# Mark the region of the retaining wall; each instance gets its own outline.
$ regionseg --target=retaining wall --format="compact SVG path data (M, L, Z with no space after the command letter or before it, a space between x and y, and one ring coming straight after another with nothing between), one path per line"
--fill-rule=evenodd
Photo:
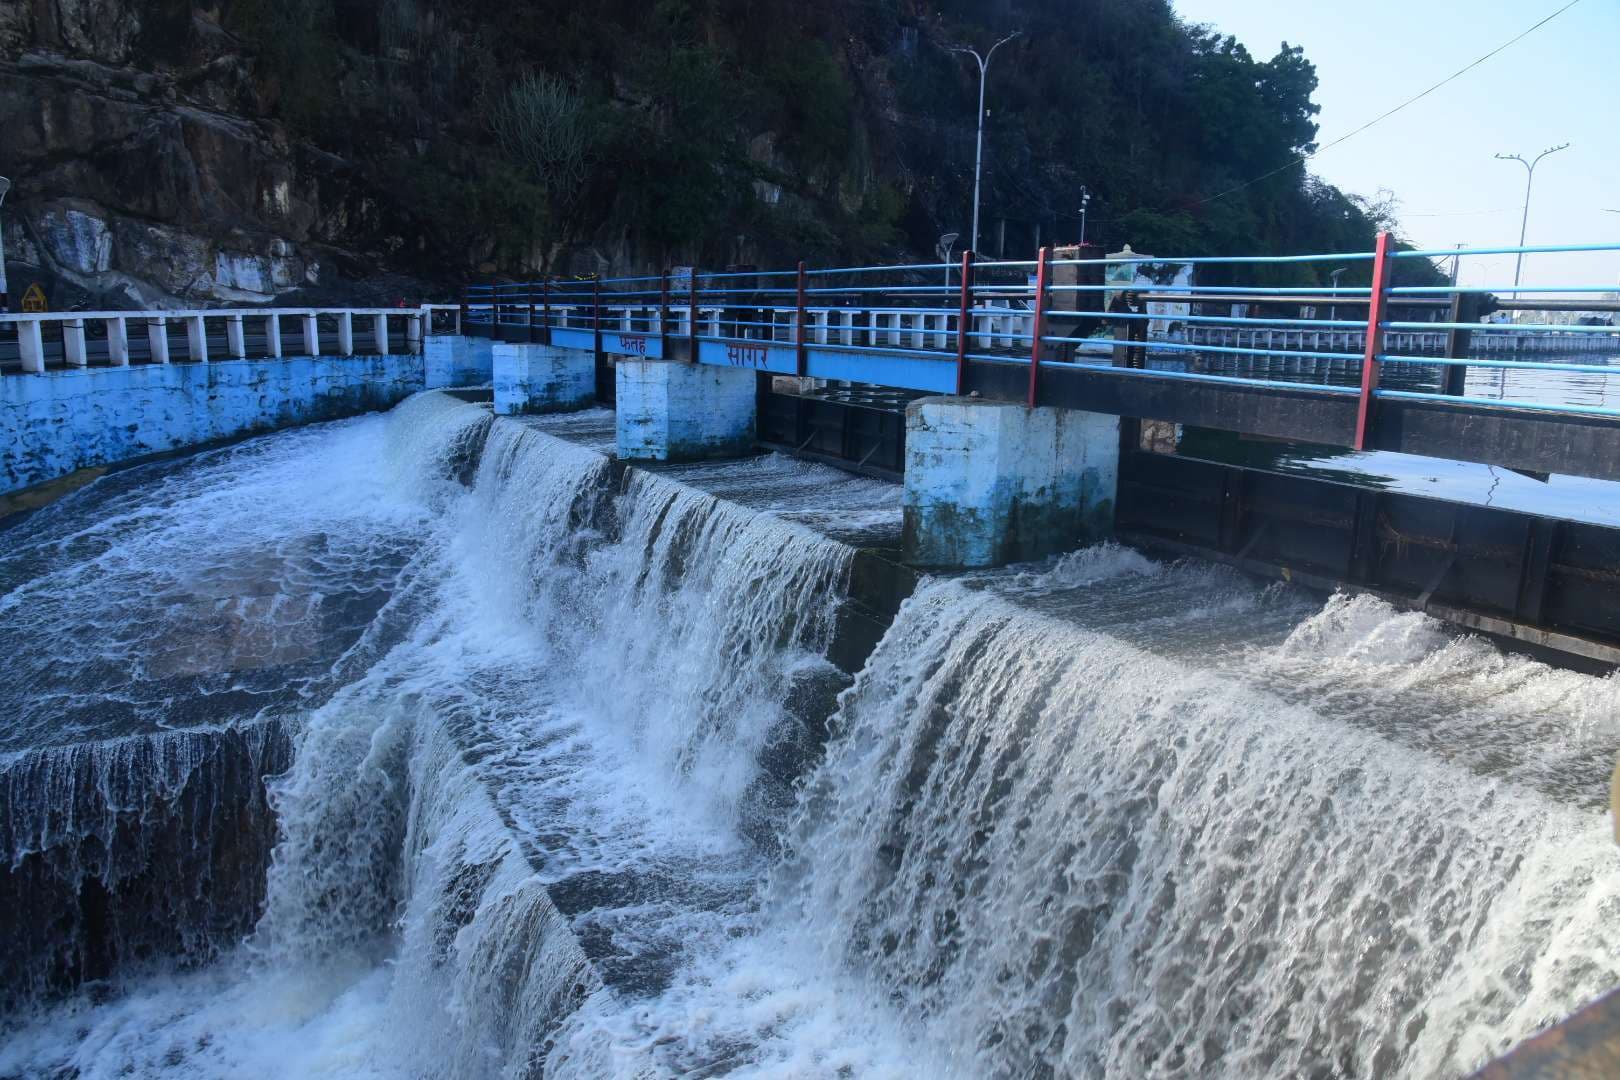
M0 495L57 479L80 469L111 464L206 443L387 408L425 386L424 356L398 354L382 356L291 358L77 369L0 377Z

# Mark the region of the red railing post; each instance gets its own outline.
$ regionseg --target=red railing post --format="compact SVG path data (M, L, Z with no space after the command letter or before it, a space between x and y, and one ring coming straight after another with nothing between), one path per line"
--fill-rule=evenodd
M1050 248L1043 246L1039 252L1033 309L1031 355L1027 402L1027 407L1034 408L1037 402L1039 371L1043 353L1043 341L1050 257Z
M959 308L956 341L956 376L955 393L959 396L965 392L966 363L972 305L973 279L975 256L974 251L968 250L962 254Z
M1391 251L1394 237L1385 231L1378 236L1373 264L1364 357L1357 415L1352 445L1357 451L1365 449L1368 440L1376 390L1379 382L1379 356L1383 351L1383 345L1386 302L1392 269Z
M668 341L669 305L669 272L667 267L661 272L660 283L660 307L659 324L660 358L665 360L669 359Z
M535 339L534 333L536 308L534 292L534 285L531 280L525 287L526 305L526 326L525 341L532 344Z
M795 341L796 355L796 371L798 376L804 377L807 373L806 321L807 317L806 288L807 271L805 262L800 261L797 268L796 289Z

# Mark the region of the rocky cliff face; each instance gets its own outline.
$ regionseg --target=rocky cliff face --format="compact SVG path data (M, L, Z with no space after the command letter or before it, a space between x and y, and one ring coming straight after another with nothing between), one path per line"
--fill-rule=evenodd
M12 297L41 281L54 308L445 298L469 275L649 271L674 264L844 265L931 255L941 233L968 231L973 185L977 68L948 47L963 40L983 45L1018 27L1024 35L998 58L985 149L983 254L1028 259L1038 245L1076 238L1075 192L1090 190L1090 240L1163 253L1208 254L1366 249L1379 222L1357 201L1286 166L1314 140L1314 69L1297 48L1260 61L1229 39L1180 22L1166 0L592 0L0 0L0 173L15 181L2 213ZM499 136L492 118L536 72L563 83L589 142L572 191L560 194L543 165ZM1306 265L1293 284L1320 284Z
M0 172L14 181L3 208L5 254L13 305L33 281L45 288L53 309L197 306L368 294L377 302L421 298L427 284L387 273L406 246L403 223L389 221L375 192L354 165L292 136L282 124L269 119L254 78L252 52L219 25L217 12L180 5L147 5L127 0L0 0Z

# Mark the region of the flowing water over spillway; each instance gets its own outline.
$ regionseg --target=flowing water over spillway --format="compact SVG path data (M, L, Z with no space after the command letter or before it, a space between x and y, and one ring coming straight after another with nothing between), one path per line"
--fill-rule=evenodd
M1042 566L922 582L858 673L835 666L858 544L883 543L898 527L896 489L780 458L627 473L609 464L610 414L491 423L487 410L432 393L382 416L291 432L107 478L7 531L0 561L0 639L13 665L0 693L5 896L36 897L32 911L7 915L0 1077L1459 1076L1620 981L1620 865L1604 811L1606 773L1620 744L1620 682L1550 670L1367 600L1321 600L1196 564L1161 565L1107 545Z

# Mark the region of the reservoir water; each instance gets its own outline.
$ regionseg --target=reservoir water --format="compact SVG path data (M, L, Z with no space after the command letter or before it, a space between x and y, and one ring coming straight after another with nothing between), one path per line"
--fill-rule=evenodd
M781 458L626 472L610 464L611 413L493 423L486 407L427 393L387 414L293 431L108 476L0 532L0 639L10 663L0 689L1 900L0 1077L1460 1077L1620 982L1620 866L1606 813L1607 775L1620 748L1620 681L1555 670L1376 602L1266 586L1199 562L1160 563L1108 544L1032 567L922 580L868 655L850 651L859 549L891 544L900 522L896 487Z

